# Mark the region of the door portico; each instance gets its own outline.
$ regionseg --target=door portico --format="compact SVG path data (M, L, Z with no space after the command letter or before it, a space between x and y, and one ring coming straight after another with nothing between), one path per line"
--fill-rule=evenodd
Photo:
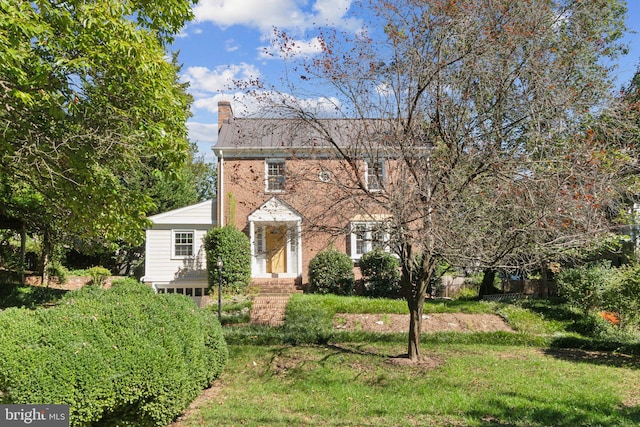
M252 278L270 278L274 277L289 278L296 278L302 276L301 224L302 216L287 204L275 197L274 196L248 216L252 258Z

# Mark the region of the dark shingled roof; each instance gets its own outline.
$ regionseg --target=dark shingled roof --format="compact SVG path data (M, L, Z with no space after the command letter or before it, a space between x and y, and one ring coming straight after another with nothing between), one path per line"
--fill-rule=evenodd
M346 147L366 141L368 143L380 140L384 133L383 126L388 130L390 126L388 121L355 119L323 119L308 121L287 118L277 119L233 118L223 124L214 150L227 152L261 150L321 150L330 148L329 137L337 146Z

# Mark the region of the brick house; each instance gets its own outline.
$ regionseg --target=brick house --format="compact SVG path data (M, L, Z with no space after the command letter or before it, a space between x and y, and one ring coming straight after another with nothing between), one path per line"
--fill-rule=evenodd
M349 255L354 260L354 272L358 275L357 262L361 255L376 246L385 247L388 238L384 225L389 216L371 202L371 192L382 192L388 165L380 153L354 153L350 164L338 158L334 147L327 143L327 138L332 138L336 145L348 150L355 150L349 142L360 140L369 124L361 120L331 119L309 122L293 119L235 118L229 102L223 101L218 103L219 137L213 151L218 158L217 225L234 225L250 237L252 256L252 279L256 281L274 279L295 282L299 287L308 284L308 263L318 252L332 247Z

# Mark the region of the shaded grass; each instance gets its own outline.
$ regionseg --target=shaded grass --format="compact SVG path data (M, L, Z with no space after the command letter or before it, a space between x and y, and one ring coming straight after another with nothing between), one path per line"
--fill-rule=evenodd
M226 326L231 325L244 324L250 322L250 310L254 301L250 296L244 295L233 295L229 297L225 296L222 301L221 312L221 324ZM217 313L218 309L217 300L215 302L207 306L206 309Z
M35 286L23 285L12 283L2 283L0 286L0 309L5 309L9 307L16 307L35 308L47 304L54 303L64 295L67 291L59 289Z
M423 366L401 366L388 363L389 357L402 352L405 346L395 343L365 342L327 346L231 346L228 366L221 378L222 387L218 395L188 422L187 426L204 425L231 426L235 425L280 426L324 425L331 426L448 425L473 426L503 425L520 426L575 426L579 425L630 426L640 424L639 391L634 385L640 382L640 371L631 367L571 360L533 348L476 344L472 345L430 343L425 349L433 364Z

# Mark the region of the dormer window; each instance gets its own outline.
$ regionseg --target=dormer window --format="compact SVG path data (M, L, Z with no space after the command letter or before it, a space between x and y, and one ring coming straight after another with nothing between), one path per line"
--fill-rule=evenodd
M370 160L365 162L366 168L366 182L368 190L373 191L380 191L384 189L385 176L384 165L383 161L376 161Z
M285 166L284 159L271 159L265 161L266 191L269 192L284 192L286 187Z

